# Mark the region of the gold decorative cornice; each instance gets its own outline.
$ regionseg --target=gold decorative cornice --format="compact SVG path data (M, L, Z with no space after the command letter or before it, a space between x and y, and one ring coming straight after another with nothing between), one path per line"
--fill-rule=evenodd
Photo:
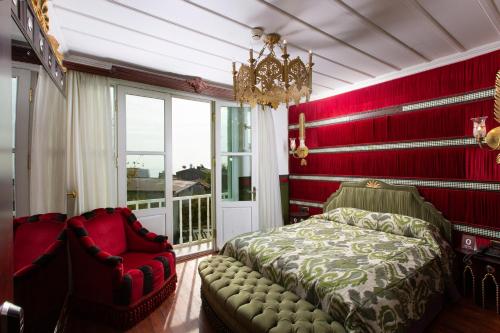
M60 45L56 38L53 35L49 34L49 25L50 21L48 11L48 0L31 0L32 5L35 12L35 15L39 23L41 28L47 36L48 42L53 50L54 56L61 67L66 73L66 69L63 64L64 58L63 54L59 50Z

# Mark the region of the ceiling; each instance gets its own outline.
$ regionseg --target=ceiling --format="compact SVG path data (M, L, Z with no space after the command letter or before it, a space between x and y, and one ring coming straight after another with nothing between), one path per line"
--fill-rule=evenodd
M58 39L68 59L81 60L83 56L120 64L127 64L186 75L200 76L206 80L227 84L232 84L231 62L248 60L248 48L260 49L263 43L251 40L249 28L259 26L267 32L278 32L288 41L291 57L300 56L305 62L309 48L314 52L313 97L320 98L436 66L447 62L500 48L500 0L313 0L141 0L52 0L49 9L51 20L51 31Z

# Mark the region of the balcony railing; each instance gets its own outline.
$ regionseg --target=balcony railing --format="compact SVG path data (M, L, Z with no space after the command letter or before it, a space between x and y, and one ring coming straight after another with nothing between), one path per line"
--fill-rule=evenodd
M192 243L196 243L202 241L210 241L213 237L213 225L211 219L211 194L196 195L177 197L173 197L174 221L174 244L188 245ZM127 206L133 210L165 207L165 199L148 199L144 200L127 201Z
M174 213L176 211L175 203L178 202L178 217L177 222L174 214L174 225L178 226L179 235L178 244L191 243L195 241L208 240L213 238L210 209L211 194L205 194L199 195L177 197L173 197L174 207ZM193 202L196 202L196 213L193 215ZM185 224L186 218L187 220L188 228L186 233ZM203 203L205 203L205 212L202 213ZM193 228L193 216L195 219L195 228ZM184 207L188 208L186 217ZM201 219L205 220L204 227Z

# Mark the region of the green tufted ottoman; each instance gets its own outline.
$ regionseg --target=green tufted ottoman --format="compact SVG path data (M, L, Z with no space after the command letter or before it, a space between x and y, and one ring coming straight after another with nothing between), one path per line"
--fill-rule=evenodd
M345 333L344 328L327 314L293 293L288 291L231 257L216 255L203 260L199 265L198 270L202 280L201 293L204 307L208 314L214 316L216 320L223 323L218 327L219 331L256 333L260 332L279 333L293 332L310 333Z

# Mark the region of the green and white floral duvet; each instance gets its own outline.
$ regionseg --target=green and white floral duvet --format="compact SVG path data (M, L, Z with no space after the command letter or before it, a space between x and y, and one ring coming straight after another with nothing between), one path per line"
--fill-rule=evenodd
M248 266L328 312L350 332L404 332L407 326L422 316L431 297L444 291L446 282L451 281L451 248L433 225L419 219L395 214L370 212L351 208L338 208L327 213L315 216L303 222L270 230L243 234L227 242L221 252L237 259Z

